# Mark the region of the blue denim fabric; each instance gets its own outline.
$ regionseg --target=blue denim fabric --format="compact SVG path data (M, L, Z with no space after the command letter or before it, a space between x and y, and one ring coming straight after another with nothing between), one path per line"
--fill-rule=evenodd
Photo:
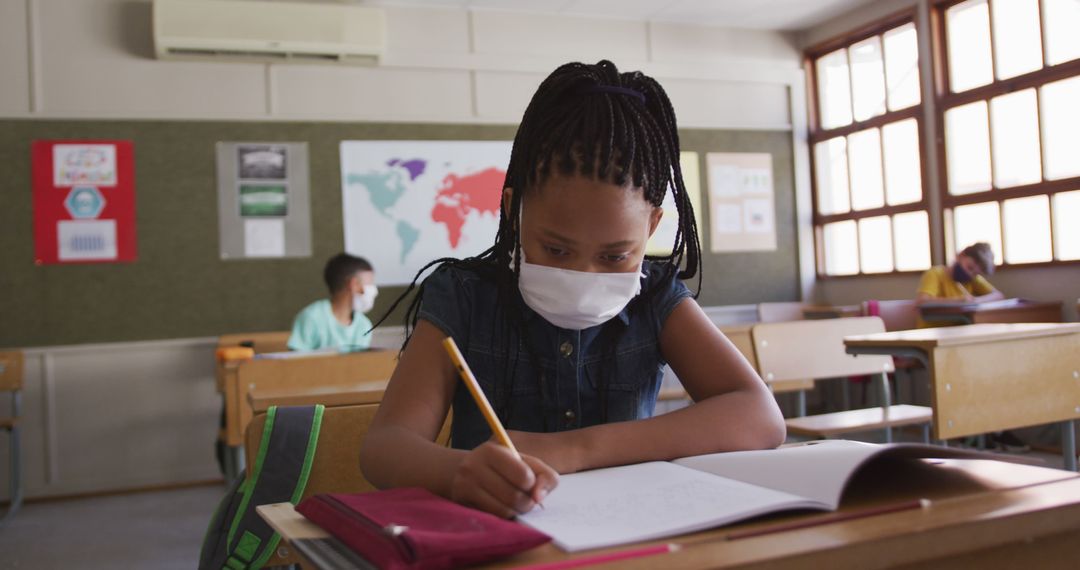
M645 262L642 295L655 284L659 288L647 299L641 295L607 323L579 331L558 328L527 307L518 293L511 301L521 308L523 331L509 324L508 312L518 308L498 306L495 282L467 269L442 267L426 280L419 316L455 339L482 388L507 429L534 432L564 431L603 423L647 418L653 414L665 364L658 341L664 320L690 292L678 279L663 280L662 265ZM492 434L463 384L458 384L453 401L452 443L455 448L471 449L489 439ZM605 338L618 338L614 344Z

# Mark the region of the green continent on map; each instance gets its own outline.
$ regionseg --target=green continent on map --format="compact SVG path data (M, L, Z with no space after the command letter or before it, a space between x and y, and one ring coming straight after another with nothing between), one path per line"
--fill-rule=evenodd
M401 248L400 261L404 264L407 256L415 245L420 235L420 231L404 221L398 220L396 227L396 232L401 244Z
M395 170L381 172L371 171L360 174L349 174L347 178L347 184L351 185L356 184L362 185L368 193L372 203L382 215L392 219L389 209L393 207L400 199L407 189L400 172Z

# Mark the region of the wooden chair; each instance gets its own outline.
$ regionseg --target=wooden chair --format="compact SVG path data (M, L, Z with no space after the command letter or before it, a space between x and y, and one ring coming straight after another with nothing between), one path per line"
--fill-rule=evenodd
M924 441L929 439L928 427L932 419L932 411L929 407L905 405L891 405L888 375L895 368L889 356L861 356L857 358L846 354L843 340L845 336L885 332L884 322L878 317L853 317L846 318L758 324L752 330L756 358L762 377L769 383L809 377L820 379L872 374L877 375L881 383L882 407L859 409L788 419L786 423L789 433L805 436L825 438L843 434L881 429L885 430L886 441L892 441L892 427L924 424Z
M359 464L359 452L362 442L378 408L378 403L350 406L326 407L322 418L317 445L306 487L301 500L318 493L358 493L374 491L375 487L364 477ZM254 417L245 433L245 446L248 464L252 466L259 448L267 415L263 413ZM283 544L267 562L265 566L280 566L300 563L300 557ZM449 445L450 425L453 416L449 414L436 441L442 445Z
M914 300L906 299L899 300L870 300L862 302L862 316L877 316L881 318L887 331L911 330L917 328L917 321L919 314L918 308Z
M23 382L23 353L17 352L0 352L0 391L11 392L12 411L10 417L0 418L0 429L8 432L10 436L10 477L9 482L10 488L9 505L5 514L0 519L0 523L8 521L19 509L23 500L20 429L18 424L21 413L21 393Z

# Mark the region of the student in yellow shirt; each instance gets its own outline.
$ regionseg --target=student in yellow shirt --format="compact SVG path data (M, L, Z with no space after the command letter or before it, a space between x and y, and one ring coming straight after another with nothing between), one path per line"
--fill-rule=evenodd
M992 275L994 268L994 255L989 245L983 241L968 246L959 253L951 266L935 266L923 273L917 292L916 303L920 304L930 301L953 300L960 302L982 302L1003 299L1004 295L993 287L983 276ZM919 328L933 326L919 319Z
M917 292L916 303L921 304L928 301L954 300L961 303L982 302L1004 299L1004 295L993 287L983 276L992 275L994 268L994 253L987 242L978 242L967 247L960 252L951 266L935 266L923 273ZM1006 431L988 434L987 444L992 448L1016 452L1026 451L1030 448L1013 433ZM949 325L941 322L928 323L920 317L916 323L919 328Z

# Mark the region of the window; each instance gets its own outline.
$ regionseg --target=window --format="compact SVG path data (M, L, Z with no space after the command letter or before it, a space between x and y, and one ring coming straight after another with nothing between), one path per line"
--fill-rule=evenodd
M917 29L911 10L806 51L810 95L810 141L817 266L819 276L861 275L924 270L931 264L930 229L941 229L947 259L971 242L990 242L999 266L1080 262L1080 129L1080 0L931 0L929 30ZM920 82L919 45L934 53L932 77L934 97L924 101ZM941 210L931 213L926 193L928 156L938 165L932 186L940 191ZM923 113L936 115L936 133L924 132Z
M910 16L886 23L809 54L815 118L810 137L814 175L814 219L820 275L850 275L924 270L930 266L929 222L924 195L920 138L921 92L919 73L917 30ZM1057 136L1073 136L1073 132L1061 133Z
M1080 18L1080 0L965 0L938 2L934 15L939 23L939 37L933 38L936 46L943 46L945 72L938 88L943 144L939 150L942 168L942 199L948 251L954 252L975 241L988 241L994 249L997 264L1012 265L1077 260L1080 246L1074 220L1079 219L1080 161L1076 157L1080 142Z

